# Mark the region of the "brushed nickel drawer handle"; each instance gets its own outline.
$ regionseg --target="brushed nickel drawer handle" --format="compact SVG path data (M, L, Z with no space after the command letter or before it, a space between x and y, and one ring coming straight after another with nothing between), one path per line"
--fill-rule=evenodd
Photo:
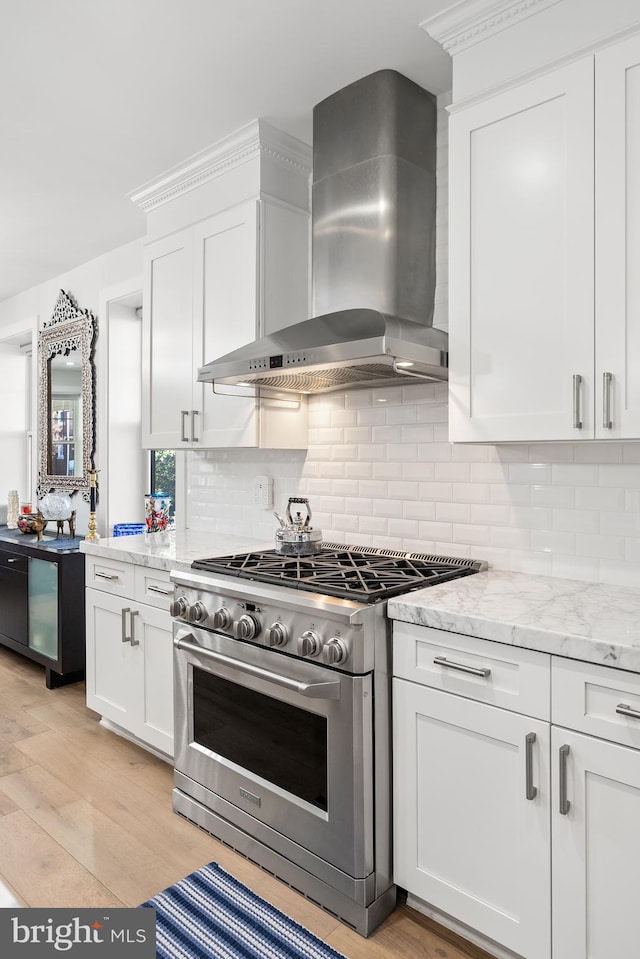
M640 720L640 710L637 710L630 706L622 703L617 705L615 712L618 714L626 716L631 718Z
M115 581L119 579L119 576L116 574L109 574L98 571L94 573L95 578L99 578L104 579L110 581Z
M537 787L533 785L533 746L536 741L536 733L527 733L525 740L525 776L526 774L525 789L526 799L530 801L535 799L537 794Z
M567 797L567 764L570 748L567 743L559 748L559 811L560 815L568 815L571 805Z
M491 669L484 667L475 667L449 660L442 656L436 656L432 662L437 665L450 669L455 670L483 678L488 678L491 673Z
M150 592L157 593L164 596L173 595L173 589L164 589L160 587L152 585L147 586L147 591Z

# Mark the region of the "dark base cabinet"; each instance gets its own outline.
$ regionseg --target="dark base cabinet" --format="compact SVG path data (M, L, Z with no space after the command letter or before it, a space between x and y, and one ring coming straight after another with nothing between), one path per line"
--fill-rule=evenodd
M77 549L54 548L38 544L35 537L27 536L24 544L5 530L0 533L0 644L19 652L44 666L47 687L52 688L83 679L85 672L85 558Z

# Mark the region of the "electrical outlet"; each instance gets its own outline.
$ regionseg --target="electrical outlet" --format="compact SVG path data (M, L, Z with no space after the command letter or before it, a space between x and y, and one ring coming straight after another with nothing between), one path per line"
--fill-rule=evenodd
M261 508L266 509L273 509L273 478L266 476L257 476L254 482L254 503Z

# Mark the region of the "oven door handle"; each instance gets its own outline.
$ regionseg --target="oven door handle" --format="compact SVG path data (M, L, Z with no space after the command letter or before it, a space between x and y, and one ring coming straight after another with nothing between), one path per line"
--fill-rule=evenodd
M289 678L254 665L246 663L186 641L178 636L174 641L175 648L200 655L213 660L228 667L285 688L308 698L335 700L340 700L340 681L316 683L310 683L298 682Z

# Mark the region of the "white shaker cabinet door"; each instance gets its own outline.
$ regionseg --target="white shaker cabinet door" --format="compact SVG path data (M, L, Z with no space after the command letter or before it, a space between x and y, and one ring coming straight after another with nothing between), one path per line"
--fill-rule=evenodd
M600 437L640 438L640 36L634 36L597 53L595 59L596 81L596 351L596 435Z
M553 789L552 841L553 847L553 955L559 959L603 959L637 956L640 939L640 911L638 907L638 866L640 855L640 751L553 726L552 739Z
M198 411L194 437L194 447L258 447L257 401L249 388L217 387L223 395L213 392L212 385L195 383L198 368L207 363L255 340L258 334L257 303L259 282L258 261L258 201L252 200L209 218L194 227L194 308L193 375L197 401L194 405Z
M549 723L402 680L394 679L394 882L432 906L527 959L550 959L550 918Z
M593 57L588 57L454 113L450 121L450 278L450 440L484 442L578 439L592 431L594 340Z
M192 359L192 230L185 230L147 245L145 252L144 298L143 319L143 381L142 385L143 443L144 448L160 448L179 449L189 446L193 400L194 381Z

